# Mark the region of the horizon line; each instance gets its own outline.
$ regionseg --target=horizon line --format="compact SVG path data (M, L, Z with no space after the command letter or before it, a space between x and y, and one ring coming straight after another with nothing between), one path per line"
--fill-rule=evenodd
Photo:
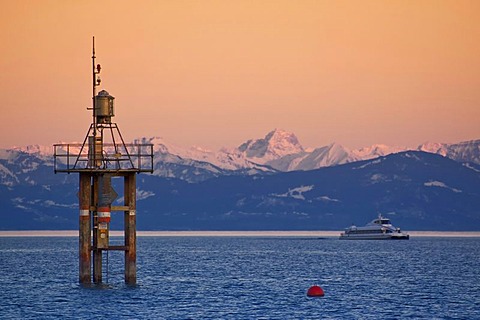
M237 231L219 230L215 231L207 230L189 231L185 230L181 231L142 231L137 230L137 237L339 237L341 231L323 230L314 231L302 230L289 231L281 230L274 231L270 230L244 231ZM79 230L0 230L0 237L75 237L79 235ZM407 231L407 233L413 237L469 237L480 237L480 231ZM109 236L118 237L123 237L124 231L116 230L112 230Z

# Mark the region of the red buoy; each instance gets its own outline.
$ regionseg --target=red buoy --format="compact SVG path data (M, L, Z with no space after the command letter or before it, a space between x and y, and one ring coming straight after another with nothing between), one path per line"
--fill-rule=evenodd
M324 296L324 292L322 288L320 286L316 285L315 285L311 287L310 287L307 292L307 296L310 297L322 297Z

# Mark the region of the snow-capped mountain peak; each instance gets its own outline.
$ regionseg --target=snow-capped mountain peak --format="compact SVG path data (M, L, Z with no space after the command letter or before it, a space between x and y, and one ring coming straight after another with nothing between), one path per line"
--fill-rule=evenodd
M249 140L238 147L238 151L247 157L259 163L264 163L288 155L300 153L305 151L294 134L281 129L274 129L276 130L269 132L263 139Z
M448 151L447 149L447 145L446 145L442 143L430 142L426 142L419 146L418 149L419 151L423 151L431 153L435 153L439 154L443 156L446 156Z
M349 150L337 143L332 143L330 145L314 149L313 151L309 153L299 161L294 170L308 170L317 169L323 167L341 164L357 160L351 156Z
M30 145L19 147L20 146L15 146L11 148L13 150L19 152L28 153L26 154L36 155L37 157L41 157L50 156L53 152L53 147L51 146L45 146L39 145L35 144L37 145Z
M158 152L162 153L166 153L170 151L166 143L162 137L156 136L155 137L151 137L147 138L146 137L140 138L134 140L133 143L138 144L153 144L153 149L154 153Z
M368 147L359 148L361 149L352 150L352 154L355 158L364 160L373 158L383 156L394 153L396 153L408 150L408 148L404 147L393 146L389 146L382 144L375 144Z
M463 162L467 162L480 163L480 140L473 140L469 141L466 141L454 144L436 143L425 143L418 147L418 150L427 152L432 153L436 153L449 158L459 161Z

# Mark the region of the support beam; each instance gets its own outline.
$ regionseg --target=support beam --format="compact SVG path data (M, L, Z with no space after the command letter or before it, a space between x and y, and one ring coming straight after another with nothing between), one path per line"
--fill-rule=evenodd
M91 239L90 216L91 194L92 194L91 187L91 175L87 173L80 173L79 182L79 212L80 210L79 218L79 282L82 284L91 284L91 254L90 249Z
M125 206L129 207L124 213L125 247L129 248L125 252L125 281L127 284L134 285L136 284L136 177L135 173L129 173L124 178L124 192Z
M102 283L102 251L98 249L98 231L97 233L98 225L98 214L95 210L93 213L93 283ZM96 208L98 203L99 183L99 176L94 174L93 179L93 186L92 191L93 204Z

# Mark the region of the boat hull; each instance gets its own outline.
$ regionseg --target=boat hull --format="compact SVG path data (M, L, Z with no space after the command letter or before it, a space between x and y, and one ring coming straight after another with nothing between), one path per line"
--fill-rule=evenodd
M345 234L341 234L339 239L344 240L407 240L409 239L409 235L401 234L381 234L375 235L369 234L361 235L357 234L353 235Z

